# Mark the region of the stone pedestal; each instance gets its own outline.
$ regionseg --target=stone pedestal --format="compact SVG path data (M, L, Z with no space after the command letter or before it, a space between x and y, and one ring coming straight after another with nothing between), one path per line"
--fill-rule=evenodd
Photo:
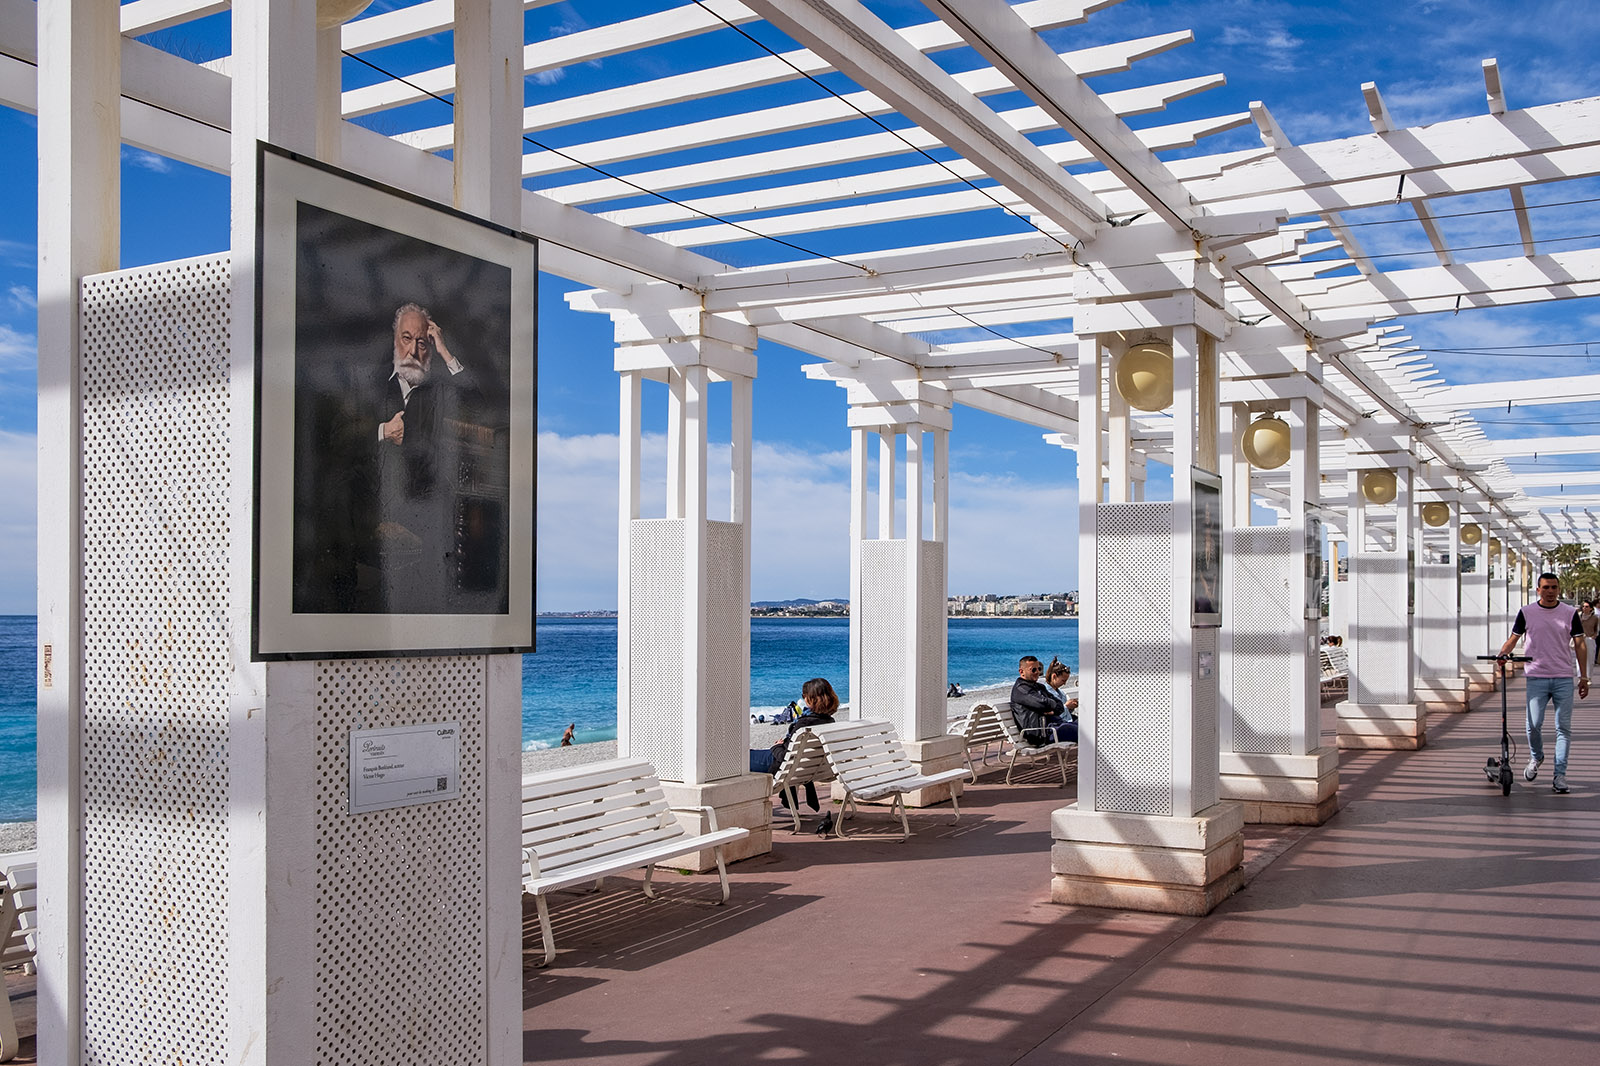
M714 811L718 828L743 827L751 832L745 839L724 846L724 860L730 863L770 852L772 839L770 787L772 778L766 774L746 774L704 784L663 783L663 790L681 825L690 833L710 832L711 823L704 813L689 808L710 807ZM715 869L715 851L705 850L670 860L670 866L699 872Z
M1422 748L1426 742L1426 709L1418 704L1358 704L1347 701L1337 705L1338 724L1338 748L1348 750L1414 750Z
M1220 760L1222 798L1240 803L1246 824L1321 825L1338 810L1338 753L1336 748L1320 747L1305 755L1271 755L1222 752Z
M1468 711L1471 679L1462 675L1450 677L1418 677L1414 683L1414 694L1418 703L1423 705L1426 710L1444 713L1455 713Z
M1076 803L1052 814L1051 899L1054 903L1128 909L1195 916L1204 915L1242 886L1242 828L1245 816L1242 805L1224 800L1188 818L1081 811Z

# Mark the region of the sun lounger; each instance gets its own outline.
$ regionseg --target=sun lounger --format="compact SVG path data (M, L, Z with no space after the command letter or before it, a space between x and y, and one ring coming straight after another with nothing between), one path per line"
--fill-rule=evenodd
M1054 741L1043 744L1033 744L1029 742L1016 722L1010 702L999 702L987 711L1006 734L1010 745L1006 783L1010 784L1018 758L1030 761L1048 761L1053 755L1061 772L1063 787L1069 782L1065 762L1069 753L1076 767L1077 743L1069 741Z
M524 776L522 805L523 891L535 897L545 952L543 965L548 965L556 955L545 895L553 891L593 880L598 891L605 876L644 868L644 895L654 898L651 880L655 864L670 858L713 848L725 903L730 893L722 846L749 836L745 828L717 829L715 813L710 807L691 808L705 815L711 831L692 836L681 827L669 806L653 765L643 759L620 759Z
M790 737L783 761L774 773L772 793L776 795L788 793L788 808L796 832L800 831L799 805L795 788L808 783L818 784L834 781L835 774L826 757L821 742L814 733L812 726L798 730Z
M837 822L839 836L845 836L845 820L856 807L856 800L869 802L891 797L901 820L904 841L910 834L904 803L904 793L954 782L972 775L970 766L923 776L910 761L893 727L884 722L839 722L831 725L814 727L813 731L821 740L827 760L846 791L844 805ZM951 788L951 799L955 820L959 821L958 788Z
M37 926L35 920L37 885L36 852L0 854L0 945L0 968L22 966L31 972L37 954ZM0 1062L10 1061L19 1052L19 1039L8 995L0 995Z

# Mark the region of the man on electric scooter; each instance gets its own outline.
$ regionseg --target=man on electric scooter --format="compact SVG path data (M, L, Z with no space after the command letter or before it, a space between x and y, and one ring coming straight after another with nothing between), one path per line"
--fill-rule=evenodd
M1575 607L1560 602L1560 580L1554 573L1543 573L1537 581L1538 599L1519 610L1510 636L1498 651L1501 657L1508 656L1524 634L1528 639L1527 653L1532 657L1525 671L1529 760L1522 776L1533 782L1544 759L1542 728L1547 705L1555 703L1557 734L1552 789L1558 793L1568 793L1566 774L1569 753L1573 696L1572 662L1565 657L1572 652L1576 657L1579 698L1587 698L1589 687L1588 660L1582 622Z

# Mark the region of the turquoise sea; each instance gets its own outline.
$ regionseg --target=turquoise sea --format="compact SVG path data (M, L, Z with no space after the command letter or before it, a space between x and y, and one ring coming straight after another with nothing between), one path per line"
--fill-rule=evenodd
M523 675L523 747L538 748L556 745L567 723L575 723L579 743L616 738L616 620L608 618L539 618L537 632L538 653L525 657ZM848 700L848 621L842 618L753 618L751 701L754 710L772 711L799 697L801 683L812 676L828 677L843 700ZM35 818L35 619L31 616L0 616L0 822ZM1016 675L1016 659L1023 653L1058 657L1076 669L1078 662L1078 626L1075 619L952 619L949 624L949 677L968 689L1008 681Z

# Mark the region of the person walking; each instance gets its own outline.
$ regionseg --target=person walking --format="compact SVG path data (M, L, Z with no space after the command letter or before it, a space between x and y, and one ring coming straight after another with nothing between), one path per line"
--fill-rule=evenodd
M1585 601L1580 609L1580 617L1586 641L1595 649L1594 660L1596 664L1600 664L1600 615L1596 614L1594 601Z
M1525 673L1527 707L1526 730L1530 756L1523 775L1526 781L1534 781L1544 758L1542 728L1547 707L1554 703L1557 730L1552 781L1553 792L1568 793L1566 777L1569 756L1573 694L1572 662L1565 655L1575 654L1578 676L1577 697L1587 698L1589 687L1588 658L1583 624L1576 607L1560 602L1560 581L1556 574L1547 572L1539 576L1537 588L1539 598L1519 610L1511 633L1498 653L1504 659L1525 634L1530 661Z

